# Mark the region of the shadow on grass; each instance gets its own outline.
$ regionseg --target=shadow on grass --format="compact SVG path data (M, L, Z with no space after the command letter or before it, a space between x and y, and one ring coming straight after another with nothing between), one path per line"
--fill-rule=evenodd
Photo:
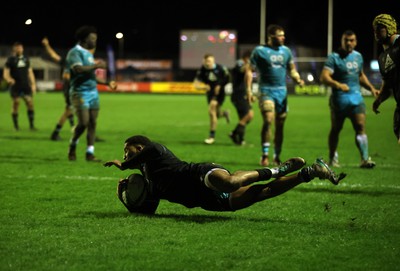
M156 214L152 217L158 218L162 218L173 219L177 221L184 222L194 222L200 224L208 223L213 222L227 221L232 219L230 217L215 215L202 215L196 214L198 215L172 214Z
M90 211L86 212L80 212L72 217L83 218L95 217L100 219L109 218L121 218L128 217L132 216L132 214L128 212L109 212L94 211Z
M42 141L55 142L50 139L50 136L47 137L43 136L36 136L38 135L32 136L27 135L29 134L23 134L19 135L15 134L16 135L9 135L1 136L0 138L8 140L18 140L37 141ZM36 132L31 132L32 134L32 135ZM56 142L62 142L62 140L58 141ZM67 141L66 139L65 141Z
M4 154L0 154L0 162L15 163L26 163L26 161L33 161L37 163L39 161L52 162L62 160L66 160L66 158L64 157L55 158L53 157L39 157L35 156L35 157L28 155L16 155Z
M201 215L197 214L195 215L189 214L191 215L181 214L160 214L148 215L136 213L122 212L108 212L90 211L86 212L80 213L76 216L84 218L86 217L109 218L122 218L126 217L135 216L146 217L154 219L171 219L182 222L188 222L192 223L194 222L200 224L215 222L227 221L233 219L225 216L213 215Z

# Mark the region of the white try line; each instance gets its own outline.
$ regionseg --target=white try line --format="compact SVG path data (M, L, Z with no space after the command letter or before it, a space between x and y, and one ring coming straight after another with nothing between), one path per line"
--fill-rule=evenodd
M358 183L350 183L346 179L342 181L335 187L355 188L364 188L375 189L379 188L386 189L399 189L400 191L400 185L380 185L382 184L374 185L370 185ZM313 180L315 181L312 181L308 184L315 186L334 186L328 180L320 181L319 180L317 181Z
M119 181L120 178L116 177L110 177L104 176L106 177L90 176L83 176L77 175L79 176L74 176L60 175L62 176L57 176L58 179L77 180L114 180ZM53 179L56 177L41 174L36 176L32 175L26 176L27 179ZM10 178L15 178L15 176L6 176Z
M365 188L374 189L378 188L385 189L400 189L400 185L383 185L379 184L375 185L370 185L359 183L351 183L350 184L351 180L344 179L337 187L354 188ZM101 177L95 176L79 176L81 175L74 176L62 175L57 177L60 179L73 180L80 180L95 181L99 180L110 181L114 181L118 182L122 177L113 177L105 176ZM327 180L321 181L317 179L305 185L322 186L334 186ZM54 176L43 175L36 175L38 176L30 175L24 178L31 179L54 179ZM9 175L5 177L12 178L16 178L14 176Z

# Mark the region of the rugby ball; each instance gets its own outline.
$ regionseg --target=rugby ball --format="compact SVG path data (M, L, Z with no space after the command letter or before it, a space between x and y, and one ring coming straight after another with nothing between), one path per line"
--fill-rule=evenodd
M126 179L128 180L128 182L125 191L122 191L122 199L126 205L130 206L131 207L135 207L141 205L144 201L147 195L147 182L145 178L140 174L134 174L129 175Z

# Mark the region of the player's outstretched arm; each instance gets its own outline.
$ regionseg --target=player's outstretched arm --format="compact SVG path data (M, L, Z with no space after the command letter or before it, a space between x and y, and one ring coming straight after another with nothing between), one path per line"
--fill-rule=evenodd
M118 160L110 160L112 161L108 161L103 164L103 166L108 167L110 167L114 165L115 166L120 169L121 169L121 162Z

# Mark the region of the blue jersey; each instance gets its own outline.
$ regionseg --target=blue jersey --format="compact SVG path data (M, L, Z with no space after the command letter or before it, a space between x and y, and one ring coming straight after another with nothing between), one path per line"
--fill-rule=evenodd
M347 84L349 87L349 91L346 92L336 88L332 88L332 94L331 98L333 102L342 104L346 104L357 105L363 103L363 98L361 94L361 89L359 77L363 69L363 59L362 54L354 50L346 56L341 57L339 53L335 52L329 54L327 59L324 65L324 68L329 70L332 74L332 78L337 81L341 83Z
M70 71L71 75L70 82L70 93L78 92L97 91L97 84L95 70L85 73L80 73L78 74L73 71L73 67L78 65L83 66L89 66L95 64L93 55L91 52L79 45L76 46L69 50L66 59L66 68Z
M258 82L260 87L275 88L282 88L286 89L286 81L288 65L293 62L293 58L291 50L286 46L283 45L276 48L265 46L260 45L255 48L252 52L250 60L251 65L256 68L258 75Z

